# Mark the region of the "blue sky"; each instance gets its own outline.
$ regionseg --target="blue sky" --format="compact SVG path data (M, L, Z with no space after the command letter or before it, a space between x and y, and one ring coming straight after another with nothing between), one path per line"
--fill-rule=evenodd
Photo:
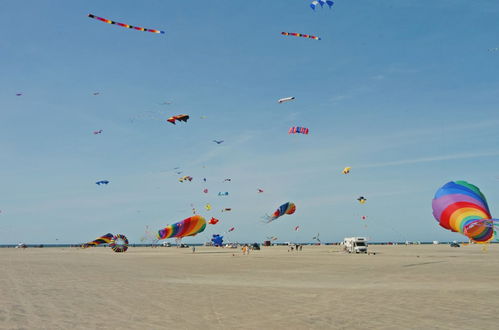
M487 50L499 46L498 23L499 4L495 1L434 0L430 3L410 0L336 1L333 9L310 10L308 1L155 1L2 1L0 11L0 243L84 242L108 232L124 234L137 243L147 227L154 230L192 215L191 204L206 218L216 216L221 222L185 242L203 242L233 226L237 229L225 237L235 241L261 241L268 236L278 236L280 241L308 241L319 232L322 241L337 241L346 236L367 236L376 241L405 240L452 240L465 238L440 228L431 215L431 200L436 189L450 180L466 180L482 188L494 216L499 204L498 129L499 78L495 71L499 63L499 53ZM264 225L260 218L288 200L297 204L297 212ZM167 31L161 35L122 28L87 18L88 13L125 23ZM187 113L192 119L174 126L164 121L168 116ZM322 41L280 35L282 31L318 35ZM310 135L287 135L290 126L309 127ZM195 178L191 183L179 183L174 167ZM297 100L279 105L276 99L294 95ZM351 175L340 174L344 166L352 166ZM96 186L96 180L111 180L108 186ZM355 199L362 195L369 200L362 206ZM209 213L202 208L207 202L214 207ZM219 191L231 193L225 197L216 196ZM218 146L212 139L226 140ZM229 206L233 212L219 212ZM101 128L102 135L91 134Z

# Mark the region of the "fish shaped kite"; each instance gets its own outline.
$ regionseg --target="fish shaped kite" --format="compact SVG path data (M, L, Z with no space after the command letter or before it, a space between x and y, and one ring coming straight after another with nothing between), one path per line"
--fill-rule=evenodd
M485 243L493 239L494 235L494 227L498 225L499 219L492 219L490 211L485 197L479 188L465 181L451 181L438 189L432 202L433 215L442 227L449 230L462 233L474 242Z
M96 184L98 185L102 185L102 184L106 185L110 183L110 181L106 180L99 180L101 181L97 181Z
M291 127L288 132L288 134L296 134L298 133L308 135L309 131L309 129L304 127Z
M278 100L278 103L281 103L279 104L293 100L295 100L295 97L285 97L287 98L282 98Z
M266 222L269 223L273 221L286 214L290 215L296 212L296 207L294 203L290 202L287 202L283 204L271 215L273 216L266 215L263 217Z
M112 24L131 29L134 29L140 31L149 32L159 34L164 34L165 32L163 31L152 29L145 28L134 26L127 24L114 21L100 17L96 16L92 14L88 14L88 17L94 19L101 21L105 23Z
M194 215L179 222L169 225L162 229L158 231L157 238L160 240L170 238L180 238L188 236L194 236L204 231L206 227L206 220L202 216L198 215Z
M321 40L321 38L316 36L305 34L298 33L286 32L281 32L282 35L287 36L294 36L299 37L308 38L316 40Z
M176 115L168 118L167 121L175 125L176 123L176 121L180 121L187 122L188 118L189 120L189 115L183 114L179 115Z
M212 225L214 225L218 223L219 221L219 219L217 219L213 217L212 217L208 223Z

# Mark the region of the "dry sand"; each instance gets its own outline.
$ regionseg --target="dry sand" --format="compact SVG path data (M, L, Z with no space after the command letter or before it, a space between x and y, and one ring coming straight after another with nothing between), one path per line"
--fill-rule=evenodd
M350 255L340 252L337 246L305 246L302 252L288 252L286 247L268 247L244 257L240 250L198 247L194 255L190 249L166 248L131 248L124 254L113 253L109 248L71 249L54 248L0 249L0 329L285 329L499 329L499 245L490 246L485 253L480 245L457 248L441 246L369 246L377 255Z

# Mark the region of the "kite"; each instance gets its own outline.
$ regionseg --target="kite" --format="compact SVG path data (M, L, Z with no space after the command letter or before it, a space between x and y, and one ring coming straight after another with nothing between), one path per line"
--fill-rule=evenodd
M100 134L104 131L101 129L99 130L93 131L94 136L95 135Z
M178 175L181 175L179 174L183 173L183 171L179 171L175 173Z
M109 246L114 252L118 252L118 253L127 251L129 242L126 236L121 234L118 234L114 236L109 244Z
M159 34L163 34L166 32L162 31L153 29L144 28L130 25L122 23L117 22L100 17L96 16L92 14L88 14L88 17L104 22L109 24L113 24L121 26L126 28L133 29L141 31L150 32Z
M334 2L330 0L314 0L310 5L311 8L315 11L316 6L319 5L320 5L322 8L324 4L327 4L330 10L334 3Z
M275 220L285 214L291 215L291 214L295 213L296 209L296 208L295 204L291 202L288 202L283 204L274 212L272 216L266 215L263 217L267 223L269 223Z
M494 235L494 226L499 220L492 219L486 199L479 188L465 181L451 181L438 189L432 202L433 215L442 227L449 230L462 233L474 242L485 243L493 239Z
M179 182L183 182L187 180L190 181L191 181L194 179L190 176L184 176L180 178L179 177Z
M319 233L314 237L313 238L315 241L316 239L318 243L321 244L321 242L319 238Z
M93 95L95 96L100 95L100 92L94 92Z
M109 233L108 233L90 242L83 244L82 247L85 248L96 246L103 244L108 244L112 241L113 237L113 234Z
M101 181L97 181L96 184L98 185L105 184L105 185L109 184L110 181L106 180L99 180Z
M181 221L168 226L158 231L157 237L159 240L171 238L180 238L188 236L193 236L204 231L206 227L206 220L202 216L198 215L194 215Z
M287 98L282 98L278 100L278 103L282 103L290 101L295 99L295 97L285 97Z
M208 189L204 189L203 191L204 193L208 193Z
M208 223L212 225L214 225L218 223L219 221L219 219L217 219L213 217L212 217Z
M173 102L166 101L164 102L159 104L162 105L171 105L172 103Z
M212 141L218 144L220 144L224 142L224 140L214 140Z
M224 178L224 182L231 182L231 179L230 178L226 178L225 180Z
M367 218L367 216L361 216L361 220L366 220Z
M293 229L296 231L298 231L300 227L298 226L297 226Z
M179 115L177 115L169 117L167 120L169 122L175 125L176 124L175 121L180 121L187 122L188 118L189 120L189 115L183 114Z
M281 32L282 35L289 36L294 36L308 38L316 40L321 40L321 38L319 37L306 34L297 33L287 32Z
M349 174L351 169L351 167L345 167L342 172L344 173L342 174Z
M233 210L230 208L225 208L220 212L227 212Z
M265 191L259 188L258 190L257 188L258 193L262 193Z
M205 208L208 212L209 211L213 208L212 207L208 202L205 206Z
M20 93L16 93L16 96L22 96L24 94Z
M231 227L228 231L229 232L231 232L235 230L235 227Z
M489 51L499 51L499 47L495 47L497 48L491 48L487 50Z
M203 178L203 181L206 182L207 181L206 178Z
M218 196L227 196L230 194L227 192L220 192L219 191Z
M213 246L218 247L223 246L223 236L221 236L218 234L213 234L212 237L211 241L213 245Z
M309 131L309 129L308 128L300 127L291 127L288 132L288 134L294 134L298 133L308 135Z
M366 203L367 199L362 196L361 196L356 200L360 201L358 202L362 204Z

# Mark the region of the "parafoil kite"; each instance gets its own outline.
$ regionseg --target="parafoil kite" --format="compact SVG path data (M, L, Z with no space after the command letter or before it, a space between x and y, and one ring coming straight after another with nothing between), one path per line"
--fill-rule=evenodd
M180 121L187 122L188 118L189 120L189 115L183 114L179 115L177 115L169 117L167 120L169 122L175 125L176 123L176 121Z
M272 216L266 215L263 217L267 223L269 223L275 220L285 214L291 215L291 214L295 213L296 209L296 208L295 204L291 202L288 202L283 204L274 212Z
M220 144L224 142L224 140L214 140L212 141L218 144Z
M358 198L356 199L360 202L359 203L363 204L366 203L367 199L362 196L361 196Z
M324 4L327 4L330 9L334 4L334 2L330 0L314 0L310 5L310 7L314 10L315 10L317 5L320 5L322 8Z
M181 221L168 226L158 231L157 238L161 240L169 238L180 238L188 236L193 236L204 231L206 227L206 220L202 216L198 215L193 216L188 218Z
M110 24L114 24L123 27L131 29L133 29L141 31L150 32L159 34L163 34L166 32L162 31L153 29L144 28L130 25L123 23L121 23L107 19L93 15L94 14L88 14L88 17L104 22Z
M316 40L321 40L321 38L316 36L305 34L297 33L285 32L281 32L282 35L289 36L295 36L299 37L308 38Z
M342 174L349 174L351 169L351 167L345 167L342 172L344 173Z
M486 199L479 189L479 188L465 181L451 181L440 188L436 193L432 203L433 215L442 227L449 230L462 233L474 242L485 243L494 238L494 227L499 220L492 219Z
M106 185L110 183L110 181L106 180L99 180L101 181L97 181L96 184L99 185L105 184Z
M95 135L100 134L104 131L101 129L99 130L93 131L94 136Z
M309 131L309 129L304 127L291 127L288 132L288 134L294 134L298 133L308 135Z
M90 242L83 244L82 247L85 248L96 246L103 244L109 244L113 238L113 234L111 233L109 233L104 235Z
M286 98L282 98L278 100L278 103L282 103L290 101L295 99L295 97L284 97Z
M184 176L180 178L179 177L179 182L183 182L187 180L190 181L194 180L193 179L193 177L189 176Z
M219 219L217 219L213 217L212 217L208 223L212 225L214 225L218 223L219 221Z

